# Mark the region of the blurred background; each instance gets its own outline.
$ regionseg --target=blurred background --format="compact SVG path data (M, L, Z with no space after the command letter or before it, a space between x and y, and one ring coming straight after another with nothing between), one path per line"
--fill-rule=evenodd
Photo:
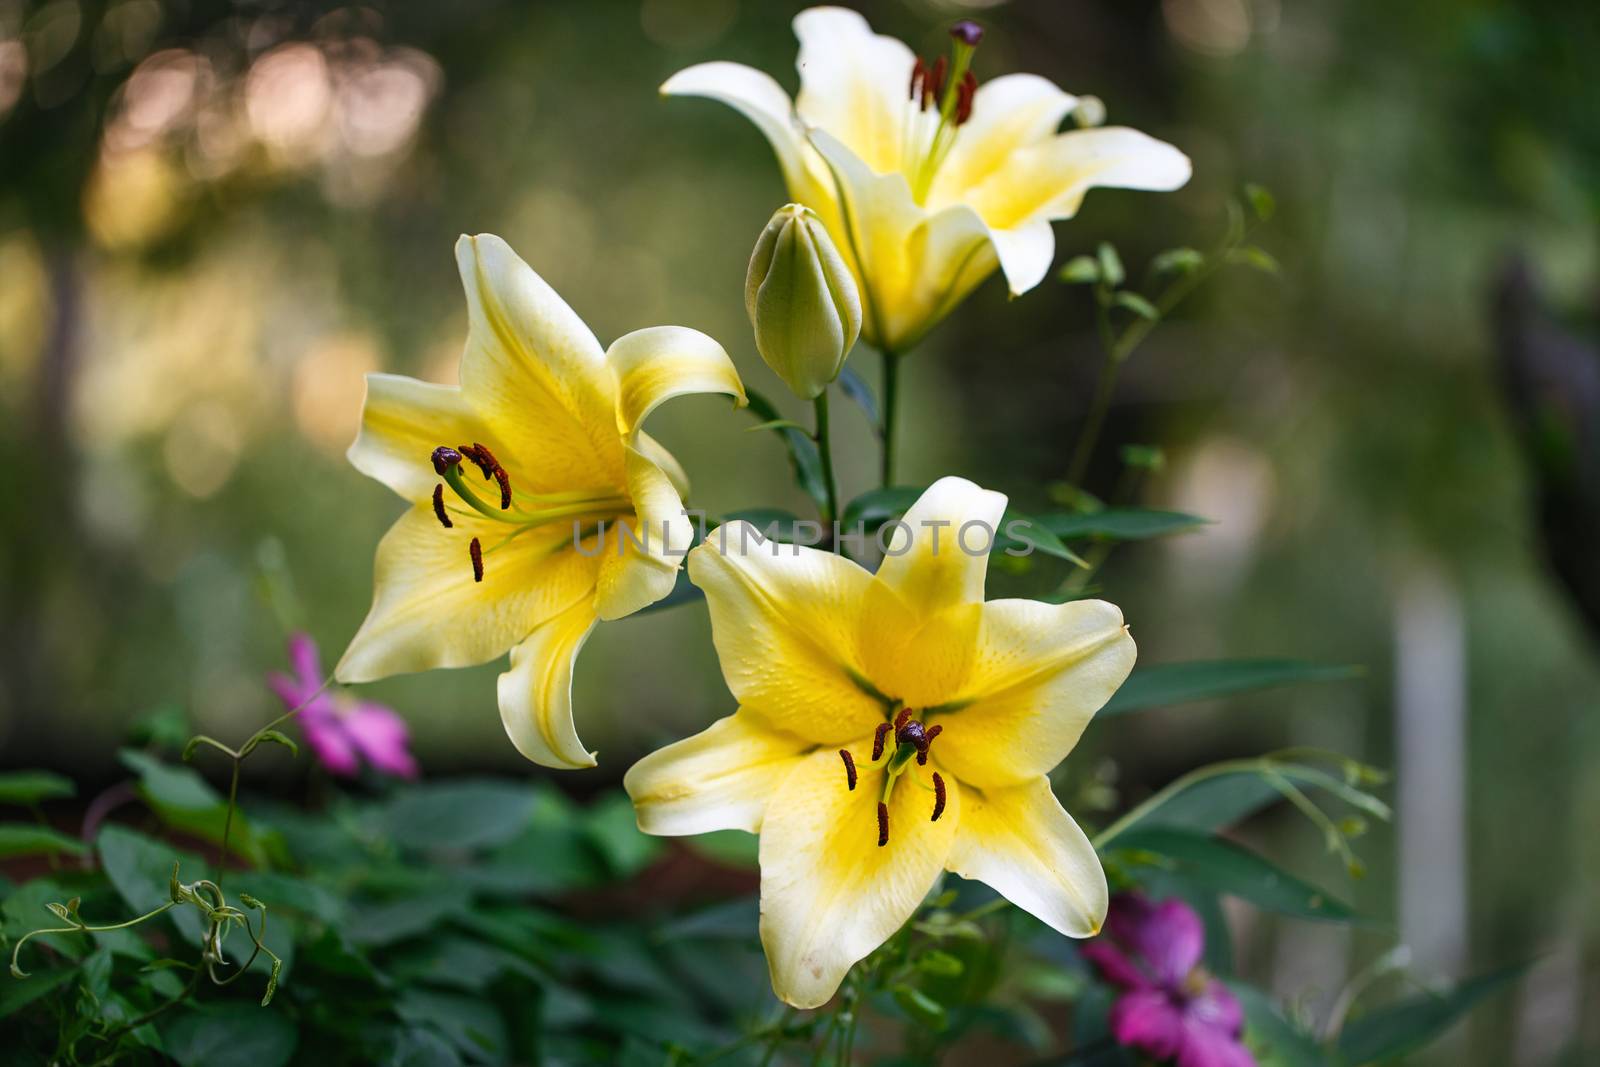
M1201 762L1297 744L1327 746L1396 770L1397 823L1363 841L1369 876L1352 887L1303 822L1268 814L1246 831L1379 919L1360 933L1236 914L1241 970L1317 1016L1375 954L1400 939L1422 978L1538 958L1520 991L1485 1008L1435 1058L1486 1064L1582 1063L1600 1052L1600 375L1600 123L1591 74L1600 28L1589 0L1283 3L1279 0L886 0L858 5L879 29L936 55L950 18L976 16L989 27L976 72L1033 71L1106 102L1110 118L1175 142L1195 160L1195 181L1172 197L1098 190L1058 233L1061 259L1113 240L1134 272L1164 247L1211 244L1242 181L1266 184L1280 210L1261 238L1283 272L1223 274L1127 367L1090 488L1110 491L1120 443L1160 444L1168 460L1142 501L1216 519L1204 532L1119 552L1102 578L1139 637L1142 662L1270 654L1365 666L1361 681L1125 718L1091 733L1068 770L1115 784L1126 803ZM793 4L731 0L368 5L188 0L0 0L0 766L60 768L92 786L117 780L116 748L136 719L170 706L220 738L240 738L276 711L262 676L282 664L286 627L307 628L335 659L369 604L372 549L401 502L345 464L368 370L453 382L466 319L450 246L459 232L500 233L564 295L602 340L662 322L698 327L724 342L751 386L777 398L784 390L755 354L741 301L744 266L760 226L786 196L766 142L729 108L656 96L666 75L706 58L742 60L794 84ZM1064 469L1098 364L1088 294L1050 281L1015 302L991 280L907 361L901 475L914 485L959 472L1038 510ZM576 697L581 735L602 754L600 771L558 780L578 793L614 788L632 758L730 711L701 605L601 626L580 659ZM651 424L694 477L696 506L804 509L778 440L711 398L667 405ZM473 769L537 776L504 741L490 666L370 686L407 716L427 776ZM870 487L876 448L862 414L848 408L837 443L847 496ZM275 756L251 762L257 788L294 795L305 769ZM996 576L990 593L1051 589L1061 576ZM854 363L876 382L876 354L861 348Z

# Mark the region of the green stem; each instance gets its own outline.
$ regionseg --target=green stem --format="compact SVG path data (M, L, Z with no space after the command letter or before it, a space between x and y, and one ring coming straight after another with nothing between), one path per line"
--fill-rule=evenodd
M1073 451L1066 479L1070 485L1077 487L1081 485L1108 412L1121 362L1114 356L1115 346L1108 348L1098 376L1095 390L1088 414Z
M883 406L882 443L882 486L887 489L894 484L895 452L895 440L897 420L898 377L900 354L886 349L882 353L882 402Z
M826 493L826 506L822 518L825 525L830 525L839 516L837 483L832 462L828 392L825 388L814 400L816 427L815 438L819 452Z
M1181 776L1125 814L1092 838L1092 843L1097 851L1101 850L1143 818L1178 794L1201 782L1217 777L1260 770L1266 762L1258 757L1224 761L1199 768Z
M231 770L230 785L223 832L221 837L218 867L218 878L220 879L227 865L232 825L237 804L237 797L240 775L240 758L236 756L231 759Z

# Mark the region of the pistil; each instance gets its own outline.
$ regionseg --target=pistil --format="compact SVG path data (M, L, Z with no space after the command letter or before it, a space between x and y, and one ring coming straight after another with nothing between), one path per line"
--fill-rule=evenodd
M900 707L894 719L879 724L874 733L871 766L875 768L881 764L884 778L877 810L879 847L886 847L888 839L888 803L898 779L909 770L913 762L919 766L926 765L931 744L942 731L942 725L928 726L912 717L912 708ZM935 801L930 821L937 821L944 812L947 801L947 791L944 779L936 770L931 775ZM858 772L854 756L848 749L840 749L839 754L845 770L847 790L854 791L858 782ZM887 740L892 732L896 743L892 751L886 754Z
M912 69L909 88L910 111L903 140L904 167L917 203L924 203L937 171L954 145L960 127L970 119L978 82L970 67L972 57L983 36L983 29L974 22L964 20L953 25L950 32L953 44L949 62L944 56L929 65L918 57ZM930 111L937 115L931 135L927 135L928 120L924 117Z

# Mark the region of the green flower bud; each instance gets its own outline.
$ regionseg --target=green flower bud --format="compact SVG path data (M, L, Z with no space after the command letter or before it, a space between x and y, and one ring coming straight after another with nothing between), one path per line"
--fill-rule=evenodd
M757 241L746 278L746 304L761 357L803 400L817 397L838 375L861 329L862 309L855 281L817 214L804 206L792 203L776 212Z

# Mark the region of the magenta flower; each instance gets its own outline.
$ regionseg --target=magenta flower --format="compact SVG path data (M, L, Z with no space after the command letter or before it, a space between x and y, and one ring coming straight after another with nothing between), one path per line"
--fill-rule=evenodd
M1239 1040L1244 1018L1238 1002L1222 983L1199 966L1204 946L1204 930L1199 916L1181 900L1171 899L1155 905L1137 893L1123 893L1112 900L1104 933L1082 949L1104 978L1123 990L1110 1011L1110 1026L1117 1043L1139 1049L1158 1061L1175 1061L1178 1067L1255 1067L1257 1061Z
M382 774L404 778L416 778L419 768L408 747L409 733L404 721L391 708L371 702L354 700L333 692L319 692L327 676L322 671L317 646L308 634L296 632L289 640L289 657L294 677L274 672L267 681L288 709L305 705L296 717L307 743L323 766L336 776L355 777L363 760Z

